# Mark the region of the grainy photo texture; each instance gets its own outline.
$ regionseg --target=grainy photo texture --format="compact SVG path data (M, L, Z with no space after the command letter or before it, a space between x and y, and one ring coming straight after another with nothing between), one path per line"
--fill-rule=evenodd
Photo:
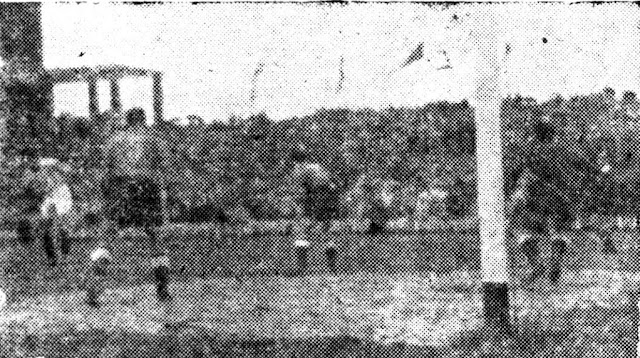
M0 3L0 357L635 357L638 350L638 257L640 201L640 7L634 4L484 3L67 3Z

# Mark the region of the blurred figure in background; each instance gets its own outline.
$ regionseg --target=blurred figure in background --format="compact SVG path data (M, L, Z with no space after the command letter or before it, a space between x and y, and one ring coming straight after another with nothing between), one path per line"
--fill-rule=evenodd
M44 247L51 267L56 266L58 258L59 251L64 259L70 252L69 221L69 215L73 206L73 198L65 177L65 165L52 158L45 158L40 161L42 172L46 180L46 193L43 201L40 207L40 211L42 220Z
M324 242L330 228L331 221L337 214L339 202L339 194L336 186L331 179L330 173L321 164L311 161L307 152L304 148L299 148L292 153L292 159L294 166L291 177L296 186L300 187L301 191L298 197L300 204L303 209L303 216L300 221L304 223L305 219L312 221L309 226L303 224L302 232L303 234L301 240L296 240L300 247L308 247L310 244L309 237L316 236L325 245L332 250L336 250L332 242ZM306 258L301 257L298 261L306 263Z
M435 229L441 227L448 219L447 205L448 192L442 189L443 185L439 180L434 180L429 186L429 188L418 195L415 208L414 217L414 226L416 230L431 229Z
M87 304L96 308L100 306L100 302L99 299L105 288L105 282L108 276L108 270L112 259L109 251L102 247L105 245L99 245L96 249L91 252L89 266L84 275L84 288L87 294L86 299Z
M36 229L40 212L40 206L46 194L46 182L41 174L38 163L34 161L28 163L20 179L21 192L19 193L17 201L21 216L17 224L16 232L20 243L26 245L32 244L36 236Z
M378 176L374 175L372 176L368 176L363 185L362 189L368 208L366 215L370 221L368 232L369 234L376 235L383 234L386 230L387 223L392 216L393 193L390 181L386 181Z
M345 204L349 206L347 211L351 217L357 220L367 219L368 223L366 230L367 234L376 235L384 233L390 220L395 218L402 211L398 210L400 198L395 194L399 192L397 182L389 179L385 179L383 175L375 172L366 172L361 175L349 191Z
M165 174L168 169L166 144L150 129L146 126L146 118L144 110L135 107L126 113L127 128L114 134L109 140L106 147L106 157L107 173L103 183L103 194L106 200L106 216L111 221L104 233L105 243L117 236L117 228L131 227L142 228L151 243L151 257L152 275L156 283L158 301L166 301L171 299L168 289L169 276L168 259L164 246L158 236L158 229L164 222L166 200L165 183Z
M31 159L22 163L23 167L19 179L19 190L15 199L15 203L18 207L16 231L16 244L8 247L5 253L8 265L5 271L6 277L12 276L19 281L27 283L37 278L37 273L42 265L42 244L40 240L41 218L40 207L46 194L46 181L36 160ZM12 295L16 293L8 290L7 294ZM5 285L4 289L8 289Z
M607 160L604 154L599 156L606 159L601 160L601 166L599 175L596 178L594 185L594 193L590 207L592 214L592 218L589 229L601 243L603 253L608 255L616 253L616 249L613 242L613 235L615 226L610 219L613 212L617 211L616 202L618 196L616 190L616 183L612 175L612 169Z

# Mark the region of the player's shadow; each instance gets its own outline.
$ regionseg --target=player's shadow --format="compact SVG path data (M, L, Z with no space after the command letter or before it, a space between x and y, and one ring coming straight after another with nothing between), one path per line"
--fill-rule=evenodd
M415 346L403 343L383 344L347 336L325 337L318 337L299 339L243 338L237 336L223 336L206 333L190 327L171 327L155 334L133 333L110 333L100 330L65 332L62 340L59 334L49 337L30 336L20 341L18 349L26 353L47 356L54 354L58 356L76 356L81 353L87 356L92 353L96 356L131 357L141 358L146 357L160 358L167 357L320 357L439 357L439 348L424 346Z
M554 352L568 352L577 350L583 353L595 347L590 344L575 345L583 329L567 326L559 330L529 329L509 335L495 335L481 329L466 332L454 337L447 343L438 347L409 344L404 342L382 343L373 340L344 336L275 339L268 338L268 332L261 332L260 336L208 333L201 329L187 326L163 328L155 333L111 332L100 330L69 330L46 336L41 333L36 336L32 334L11 341L11 346L4 345L0 351L20 351L29 356L95 356L152 358L175 357L322 357L397 357L461 357L482 355L494 357L553 356ZM630 329L618 335L612 334L608 337L600 337L599 345L608 349L613 349L622 356L630 356L636 347L632 344L621 344L620 339L634 332Z

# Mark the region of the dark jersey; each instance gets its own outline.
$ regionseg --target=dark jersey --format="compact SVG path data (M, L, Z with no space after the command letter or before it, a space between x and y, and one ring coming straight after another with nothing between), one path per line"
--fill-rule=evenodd
M156 179L163 174L166 167L167 152L165 143L150 130L144 128L134 129L126 130L114 136L108 143L106 147L108 175L111 177L127 177Z
M382 179L374 178L368 178L361 189L363 192L367 205L368 210L365 214L373 223L384 224L390 218L393 200L393 196L388 187L389 182Z
M296 185L302 189L301 195L298 197L298 201L303 207L305 216L322 222L326 222L334 218L337 213L337 209L339 199L336 187L331 180L329 172L320 165L315 163L305 163L296 167L293 172L292 177Z
M573 180L577 174L576 170L566 158L567 154L561 147L555 144L532 144L528 149L527 156L522 169L529 175L525 183L520 183L510 198L510 221L521 228L537 231L545 231L549 229L547 224L552 217L558 225L565 226L572 222L571 204L576 195Z
M46 177L41 171L39 172L26 171L21 180L21 187L22 189L19 195L18 200L24 214L35 214L39 212L42 203L46 195L47 182Z

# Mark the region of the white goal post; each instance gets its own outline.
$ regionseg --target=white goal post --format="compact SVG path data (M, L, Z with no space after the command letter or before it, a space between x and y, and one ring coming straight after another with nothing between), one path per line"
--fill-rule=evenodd
M478 204L480 226L483 301L485 325L504 331L509 331L508 276L504 203L500 107L501 95L500 90L499 31L493 12L495 5L479 5L475 15L474 38L477 51L476 58L476 94L475 103Z

